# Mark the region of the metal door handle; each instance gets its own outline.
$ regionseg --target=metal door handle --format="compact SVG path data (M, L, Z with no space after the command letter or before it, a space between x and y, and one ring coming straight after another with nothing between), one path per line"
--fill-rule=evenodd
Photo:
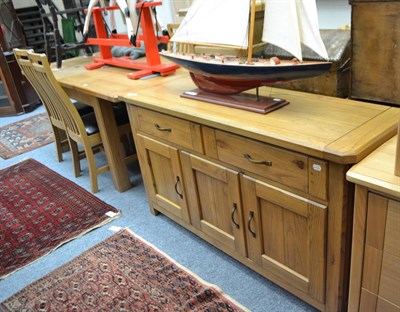
M159 126L161 125L155 124L155 128L160 131L170 132L172 131L171 128L164 128Z
M182 192L181 194L178 190L178 185L180 181L179 176L176 177L175 190L176 192L180 197L182 200L183 198Z
M250 211L250 213L248 221L248 229L250 233L251 233L254 238L256 237L256 232L251 229L251 223L254 218L254 212L252 211Z
M240 227L240 225L235 221L234 216L235 213L237 209L237 204L235 203L233 203L233 205L231 213L231 219L233 223L236 227L238 230Z
M250 155L246 153L244 153L243 156L244 158L254 164L265 164L267 166L272 166L272 161L268 160L256 160L252 159Z

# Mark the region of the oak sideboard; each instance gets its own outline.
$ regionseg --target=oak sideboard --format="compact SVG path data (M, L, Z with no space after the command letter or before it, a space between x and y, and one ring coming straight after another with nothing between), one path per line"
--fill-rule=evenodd
M255 271L322 311L346 311L347 305L350 264L354 185L345 179L349 168L396 134L400 109L348 100L275 88L263 88L260 94L288 100L290 104L265 115L180 97L181 93L195 88L186 71L180 68L175 74L164 78L163 82L149 87L121 95L119 100L126 101L142 174L152 214L162 213Z

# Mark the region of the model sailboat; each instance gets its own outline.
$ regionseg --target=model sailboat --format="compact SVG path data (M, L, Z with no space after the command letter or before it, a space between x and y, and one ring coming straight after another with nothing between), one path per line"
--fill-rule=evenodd
M163 56L189 70L192 79L199 89L207 92L219 94L236 94L243 91L277 82L316 76L328 71L332 63L326 61L303 61L301 50L301 44L308 46L325 60L329 58L327 52L320 36L317 12L315 0L265 0L264 23L263 27L262 42L273 44L284 49L293 55L293 60L280 60L275 57L268 59L256 59L252 57L255 12L256 0L195 0L188 11L186 16L172 37L170 41L185 44L218 47L226 47L249 50L246 58L200 54L200 55L167 51L162 52Z

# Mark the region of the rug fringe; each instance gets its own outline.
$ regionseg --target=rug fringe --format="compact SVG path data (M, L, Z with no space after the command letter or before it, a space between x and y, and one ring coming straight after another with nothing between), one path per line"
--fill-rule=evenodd
M113 216L115 217L110 217L102 222L91 228L83 232L76 236L72 237L56 246L48 252L40 257L32 261L21 267L16 269L13 271L6 274L7 275L0 276L0 281L3 280L14 273L29 266L48 255L65 244L71 241L79 238L96 229L101 227L110 222L118 218L122 215L122 211L118 211L117 215Z

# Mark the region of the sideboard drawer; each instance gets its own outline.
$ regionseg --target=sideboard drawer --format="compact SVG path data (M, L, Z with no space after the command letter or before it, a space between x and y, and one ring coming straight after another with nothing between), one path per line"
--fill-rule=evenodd
M292 152L287 150L246 138L220 131L215 131L218 159L225 162L283 184L308 193L308 157L298 153Z
M137 127L144 132L178 145L198 152L203 153L203 149L200 126L194 123L174 117L149 110L140 108L138 108L138 123Z

